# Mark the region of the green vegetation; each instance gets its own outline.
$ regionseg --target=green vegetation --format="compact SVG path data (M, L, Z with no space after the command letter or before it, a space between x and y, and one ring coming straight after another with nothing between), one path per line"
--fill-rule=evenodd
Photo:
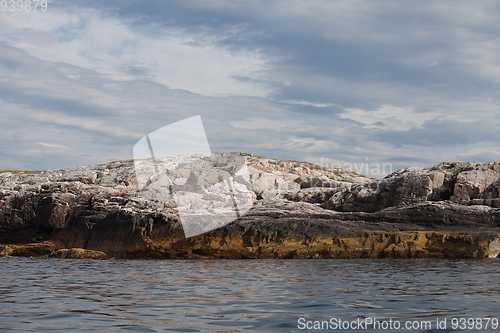
M234 154L242 156L256 156L249 153L237 152L236 152L231 152L229 153Z
M9 172L13 174L36 174L41 172L45 170L37 170L31 171L19 170L15 169L17 170L4 170L0 171L0 173L7 173Z
M354 176L365 177L375 179L355 172L337 168L333 168L323 167L313 163L293 160L283 160L255 155L250 153L238 152L230 152L233 154L249 157L255 160L264 159L268 159L271 164L278 164L282 162L291 162L297 165L293 167L306 167L312 170L321 170L331 172L335 174L348 174ZM21 170L15 169L13 170L0 170L0 173L25 174L36 174L41 172L45 170L35 170L31 171L27 170ZM111 161L105 164L112 164L126 162L130 160L117 160L115 161ZM145 159L135 159L138 160L152 160L152 158L147 158ZM499 163L495 161L494 163Z
M313 163L301 161L293 160L283 160L256 155L248 153L238 152L231 152L231 154L236 154L241 156L245 156L253 158L253 160L266 159L272 164L278 164L281 162L289 162L294 163L294 168L299 167L306 167L312 170L319 170L333 173L338 175L340 174L345 175L347 174L351 176L358 177L362 177L372 179L377 179L372 177L371 177L351 171L339 168L333 168L323 167L319 165ZM335 178L329 177L333 180Z
M32 243L37 243L42 241L43 239L43 237L41 236L37 236L32 239Z

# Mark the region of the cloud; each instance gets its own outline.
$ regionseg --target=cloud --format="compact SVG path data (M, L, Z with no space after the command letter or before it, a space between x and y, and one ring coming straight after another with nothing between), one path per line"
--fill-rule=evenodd
M229 123L233 128L238 129L243 129L256 130L265 129L269 130L278 131L285 129L297 130L302 131L317 128L317 126L305 125L299 120L293 120L287 119L287 121L283 121L283 119L271 119L254 117L252 118L246 118L242 120L237 120L229 121Z
M124 21L105 13L92 9L72 6L71 8L54 8L41 14L32 12L22 14L6 12L5 20L0 21L1 38L10 45L23 50L40 59L52 62L60 62L96 71L114 80L129 80L141 76L174 89L182 89L205 95L244 95L259 96L265 94L267 89L233 78L237 76L249 76L265 68L266 62L258 52L231 52L223 48L215 48L212 40L203 36L186 34L177 28L166 28L158 29L157 25L146 26L141 30L135 30Z
M417 113L411 108L406 108L387 105L384 105L376 110L346 109L344 113L340 114L339 117L343 119L349 119L364 125L363 128L402 131L407 131L414 127L421 127L425 122L438 117L436 114L430 113Z
M301 101L290 100L286 101L280 101L283 103L290 104L294 104L301 105L318 107L322 108L327 107L331 107L335 106L335 104L329 103L316 103L305 101Z
M64 145L60 144L49 143L43 142L36 142L36 144L46 147L60 149L58 150L66 151L70 150L70 148Z
M201 115L212 151L242 151L280 158L320 162L321 158L344 163L387 162L398 168L412 165L427 166L454 159L484 161L499 158L497 129L500 124L500 36L498 21L499 7L494 2L482 1L473 3L448 1L411 3L387 1L260 1L237 3L230 1L107 1L83 0L78 2L52 1L44 13L4 13L0 22L0 138L4 144L0 148L0 168L51 168L104 162L131 157L131 149L139 138L163 126L192 116Z

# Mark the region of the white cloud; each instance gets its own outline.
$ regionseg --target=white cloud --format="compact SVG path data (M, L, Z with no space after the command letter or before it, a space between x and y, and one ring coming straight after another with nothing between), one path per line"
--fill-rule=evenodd
M345 112L339 115L340 118L353 120L359 123L364 124L364 128L401 131L406 131L413 127L420 127L427 121L436 118L438 115L431 113L418 113L413 110L413 108L407 108L385 105L375 110L366 110L350 108L344 110Z
M0 25L0 96L0 137L5 144L0 148L2 165L61 166L86 164L129 158L134 140L162 126L201 113L213 151L243 151L275 157L316 160L323 155L349 164L370 160L395 161L395 167L429 164L465 156L498 156L495 127L499 119L498 85L500 78L498 16L482 2L475 5L443 1L423 4L401 4L388 1L375 4L367 1L317 1L313 3L284 1L235 3L231 1L176 2L173 14L164 2L101 2L99 6L77 7L76 2L62 2L43 13L4 13ZM232 97L216 98L199 95ZM150 14L156 8L162 12Z
M287 100L283 101L281 101L282 103L291 104L304 105L308 106L321 107L319 108L327 107L331 107L336 105L337 104L327 103L317 103L305 101Z
M306 138L290 136L284 141L283 148L290 151L299 151L303 154L307 154L317 152L321 152L327 150L332 150L336 149L340 147L338 143L334 141L330 140L323 140L311 137Z
M135 75L130 73L130 69L141 68L149 79L173 89L182 89L203 95L216 96L241 95L252 96L263 96L270 90L262 85L235 79L235 77L256 77L256 73L266 68L266 60L257 52L242 52L236 53L220 47L215 47L212 40L206 38L204 43L199 43L200 37L171 29L154 27L162 30L149 33L137 32L126 22L114 17L108 17L97 10L81 9L74 13L58 11L54 7L50 12L38 13L4 13L5 17L0 23L0 39L15 47L19 48L40 59L52 62L61 62L97 71L115 80L127 80L136 79Z
M292 132L313 130L317 128L318 126L311 123L306 123L303 117L294 116L288 109L276 111L280 113L273 115L273 119L260 117L245 118L241 120L232 120L228 121L233 128L238 129L260 130L261 129L278 131L279 130L288 130Z
M64 145L60 144L51 143L43 142L36 142L36 144L46 147L59 149L60 150L64 150L66 151L71 150L70 148Z
M229 120L229 124L234 128L239 129L250 129L254 130L259 129L269 129L276 130L280 129L289 128L294 125L289 123L281 120L276 120L261 118L249 118L249 119L230 121Z

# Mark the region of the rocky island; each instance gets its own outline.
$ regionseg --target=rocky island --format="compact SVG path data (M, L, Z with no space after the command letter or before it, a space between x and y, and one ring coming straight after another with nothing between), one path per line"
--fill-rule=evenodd
M180 221L177 206L170 201L158 200L141 194L132 159L99 165L34 172L0 172L0 255L23 256L48 256L64 258L245 258L424 258L496 258L500 250L500 163L445 162L430 168L408 168L396 171L382 179L374 179L340 169L323 168L311 163L281 160L240 153L231 153L246 159L254 204L247 213L230 224L193 237L186 238ZM188 183L195 175L186 173L184 182Z

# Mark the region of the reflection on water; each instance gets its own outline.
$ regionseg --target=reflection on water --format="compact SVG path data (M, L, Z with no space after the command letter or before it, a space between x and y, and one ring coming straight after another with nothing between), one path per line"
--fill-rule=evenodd
M459 317L499 317L500 287L497 278L500 272L500 261L490 260L237 260L158 261L154 260L109 260L105 261L27 258L0 258L0 332L202 332L305 332L298 329L298 319L315 320L328 320L335 317L344 320L371 317L381 320L392 319L401 321Z

